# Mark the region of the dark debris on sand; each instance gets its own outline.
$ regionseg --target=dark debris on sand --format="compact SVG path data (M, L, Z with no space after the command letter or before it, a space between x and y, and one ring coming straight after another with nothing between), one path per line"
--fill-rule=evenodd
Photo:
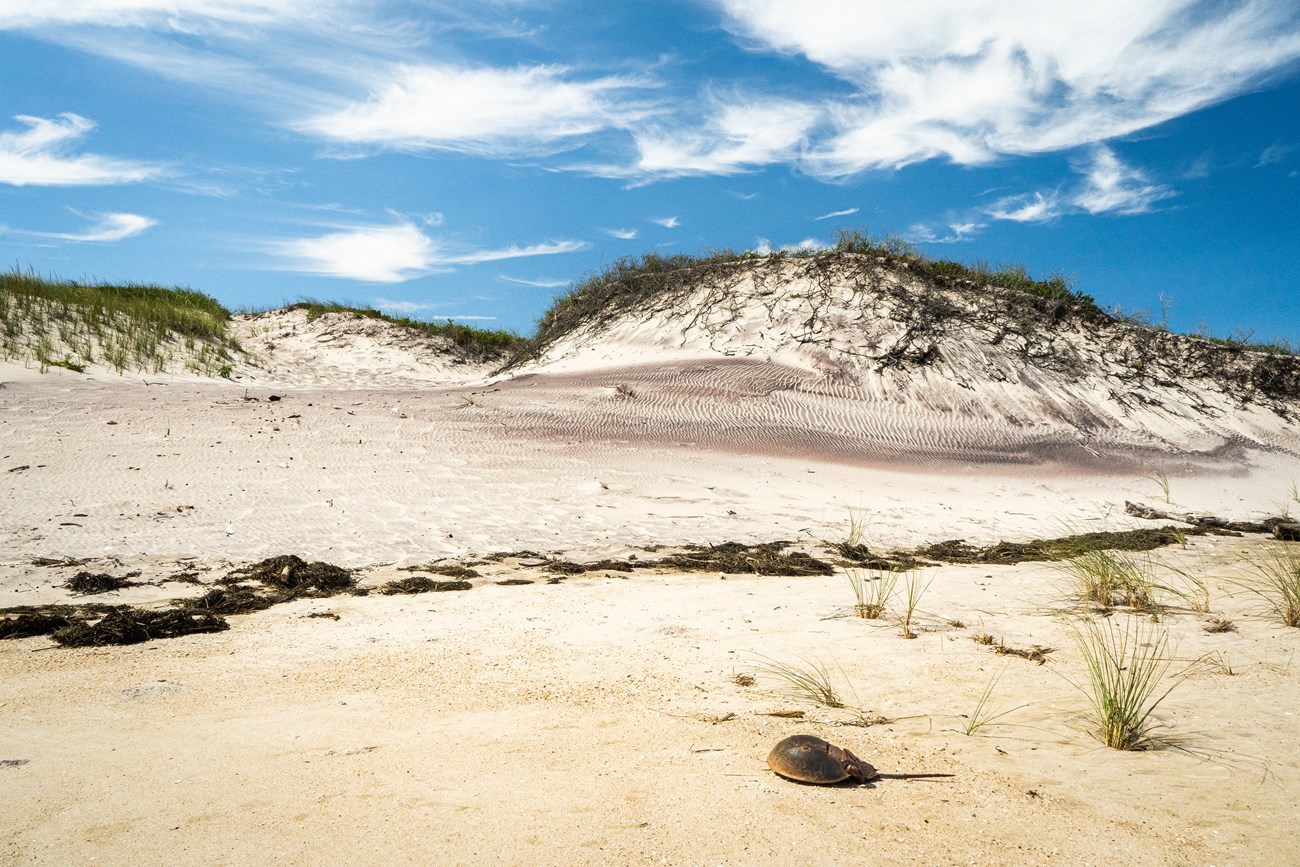
M1020 542L999 542L991 546L977 547L958 539L935 543L912 550L876 554L863 545L838 544L830 546L852 565L880 569L907 569L939 563L1009 565L1030 561L1058 561L1101 550L1147 551L1183 542L1187 536L1204 535L1213 531L1209 528L1164 526L1123 531L1093 532L1049 539Z
M50 634L57 630L81 621L103 616L114 607L99 604L77 605L57 605L19 606L0 611L0 633L0 639L16 639Z
M691 546L684 552L645 564L660 567L666 566L689 572L715 571L744 574L795 576L832 575L835 569L832 565L801 552L782 553L793 542L784 541L748 545L734 542L726 542L708 547Z
M464 580L481 577L480 573L467 565L439 563L432 563L420 566L401 567L401 571L423 571Z
M296 596L311 595L327 596L354 589L355 579L352 572L337 566L322 562L309 563L295 555L280 555L231 572L221 583L234 584L246 581L255 581L291 592Z
M410 594L419 594L433 592L464 591L472 589L473 585L469 582L461 580L445 581L438 581L420 576L413 577L387 583L380 588L380 592L385 595Z
M85 570L77 573L61 586L79 595L95 595L114 591L133 586L139 586L141 582L130 581L129 578L138 577L141 573L136 571L122 577L116 577L107 573L92 573Z
M70 647L83 647L136 644L156 639L177 637L191 634L223 631L229 628L227 621L216 615L180 609L151 610L122 606L111 611L95 622L79 621L54 631L51 636L58 644Z
M155 610L124 605L68 605L26 606L0 610L0 639L49 635L60 645L75 647L122 645L198 633L222 631L229 628L225 615L251 613L301 598L322 598L345 593L364 595L351 571L323 562L310 563L294 555L280 555L231 572L201 597L176 601L168 608ZM111 576L80 573L64 585L75 592L104 592L134 583Z

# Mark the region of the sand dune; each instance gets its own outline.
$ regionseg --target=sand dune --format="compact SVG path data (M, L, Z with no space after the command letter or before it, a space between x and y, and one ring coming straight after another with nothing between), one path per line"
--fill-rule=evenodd
M1291 368L1207 343L1043 308L1006 292L913 284L904 273L850 260L839 272L799 262L736 268L730 276L588 322L508 371L468 362L380 321L286 310L238 319L234 326L248 356L226 379L0 366L0 608L71 601L65 582L81 569L134 577L141 585L80 600L158 606L205 592L236 567L286 552L351 568L371 591L434 561L476 569L471 592L303 598L230 620L231 630L121 647L59 649L45 636L0 642L0 812L10 833L0 845L0 863L466 863L1281 864L1300 858L1288 821L1300 805L1295 658L1300 631L1279 625L1243 586L1264 536L1197 536L1149 555L1170 587L1181 569L1206 580L1210 614L1169 593L1153 627L1169 631L1182 681L1157 714L1181 747L1134 754L1104 749L1089 735L1082 659L1069 625L1085 612L1052 564L927 566L915 640L900 638L898 598L884 620L857 619L843 561L832 576L801 577L655 570L558 573L547 558L653 560L689 544L791 540L791 549L833 561L853 519L874 551L960 538L977 545L1152 525L1124 513L1125 500L1254 521L1291 507L1300 461ZM951 778L823 789L781 781L762 762L775 740L801 731L842 743L886 773L946 772ZM818 707L787 696L762 666L823 662L851 708ZM1005 725L964 732L989 684ZM1049 647L1043 665L994 650ZM1237 631L1210 634L1211 616L1232 620ZM1118 610L1109 622L1151 622Z

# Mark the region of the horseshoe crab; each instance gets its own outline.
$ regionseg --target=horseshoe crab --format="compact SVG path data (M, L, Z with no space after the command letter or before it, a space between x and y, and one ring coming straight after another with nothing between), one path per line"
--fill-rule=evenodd
M799 782L822 785L830 785L842 782L851 778L864 783L876 778L878 774L873 766L861 760L848 750L811 735L794 735L781 740L771 751L767 759L768 766L780 776Z

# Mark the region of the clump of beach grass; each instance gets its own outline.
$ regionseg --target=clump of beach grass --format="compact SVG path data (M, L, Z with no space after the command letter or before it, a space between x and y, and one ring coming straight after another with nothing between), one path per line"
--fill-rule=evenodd
M1161 491L1163 501L1167 504L1171 502L1170 497L1170 482L1167 474L1161 470L1154 470L1145 477L1148 479L1155 482Z
M855 612L858 617L866 619L877 619L883 615L895 591L898 580L898 573L888 569L875 570L875 575L865 575L862 570L849 569L846 574L856 599Z
M1205 576L1203 568L1194 570L1189 568L1183 568L1164 563L1163 566L1177 583L1165 583L1161 587L1182 601L1195 613L1208 614L1211 609L1211 592L1209 582Z
M832 708L842 708L846 706L832 681L829 670L824 663L817 660L801 660L801 664L790 664L762 656L762 662L757 662L752 666L757 672L773 678L781 684L775 693L792 700Z
M1150 558L1140 558L1124 552L1109 550L1087 551L1061 563L1057 567L1073 580L1072 595L1081 602L1103 609L1126 607L1139 611L1155 613L1160 608L1157 594L1161 587L1156 581L1153 564Z
M918 570L913 569L908 572L904 584L905 593L904 600L905 609L900 634L907 639L913 639L918 636L911 628L914 616L917 610L921 598L934 579L923 580Z
M980 695L972 712L966 716L966 721L962 729L963 733L968 736L974 736L986 727L1011 724L997 722L1018 710L1028 707L1027 703L1008 708L1004 706L994 707L992 703L992 696L1005 670L993 677L986 686Z
M1183 677L1167 678L1173 660L1168 633L1141 618L1122 618L1122 625L1109 618L1102 624L1092 620L1083 621L1072 629L1085 665L1086 679L1072 684L1088 697L1097 737L1108 747L1120 750L1144 750L1159 747L1163 742L1152 735L1155 725L1151 715L1181 681Z
M1255 575L1254 580L1245 580L1238 583L1264 601L1271 613L1286 627L1300 627L1300 552L1286 543L1266 546L1261 553L1249 555L1248 562Z

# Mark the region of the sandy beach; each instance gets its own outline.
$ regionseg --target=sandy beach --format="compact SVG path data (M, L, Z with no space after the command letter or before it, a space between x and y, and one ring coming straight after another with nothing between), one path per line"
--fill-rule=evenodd
M1300 474L1300 438L1290 398L1212 388L1188 372L1197 358L1152 355L1135 383L1122 329L1059 332L1089 376L1023 361L1032 341L986 335L980 322L934 337L941 360L894 369L864 360L902 335L901 317L856 318L830 305L809 337L806 314L815 285L774 297L755 279L726 291L729 307L696 295L574 335L508 372L435 354L377 322L287 310L237 318L247 358L229 378L0 365L0 608L94 602L156 608L201 595L235 570L284 554L347 568L367 594L304 596L229 619L228 630L121 646L62 648L45 635L0 641L0 864L630 864L1283 864L1300 860L1292 819L1300 809L1298 630L1283 626L1254 592L1251 559L1279 544L1262 532L1196 535L1142 554L1170 588L1188 573L1204 580L1209 611L1171 591L1156 612L1095 618L1165 631L1176 685L1155 713L1164 749L1108 750L1093 736L1077 625L1086 614L1059 563L936 562L913 571L925 586L904 639L900 590L879 619L857 617L849 577L876 574L836 552L849 536L883 553L960 539L973 547L1169 525L1127 514L1126 503L1255 523L1284 513ZM846 746L886 775L949 774L822 787L787 782L764 763L773 743L799 732ZM831 574L789 575L665 564L676 553L776 542L831 566ZM845 706L828 708L793 695L773 664L825 670ZM383 585L454 566L473 570L469 591L386 595ZM137 586L83 598L61 586L81 571L131 577ZM709 311L684 326L681 310Z

